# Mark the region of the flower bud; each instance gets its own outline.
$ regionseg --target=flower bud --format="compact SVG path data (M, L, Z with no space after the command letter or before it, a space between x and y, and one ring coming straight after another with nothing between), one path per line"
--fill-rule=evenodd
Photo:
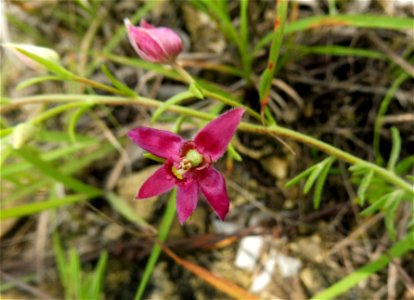
M33 139L37 130L37 128L33 125L29 123L20 123L14 128L12 138L12 144L14 148L15 149L19 149L28 142Z
M21 44L7 43L2 45L12 50L17 57L26 65L31 68L35 70L43 69L43 67L37 62L21 52L22 51L35 55L48 61L55 64L60 64L60 60L59 56L57 52L51 49L43 47L33 45L25 44Z
M161 27L156 28L143 20L142 19L139 26L133 26L127 18L124 22L127 29L128 37L131 44L139 56L144 60L155 63L172 63L182 50L182 42L178 34L169 28Z

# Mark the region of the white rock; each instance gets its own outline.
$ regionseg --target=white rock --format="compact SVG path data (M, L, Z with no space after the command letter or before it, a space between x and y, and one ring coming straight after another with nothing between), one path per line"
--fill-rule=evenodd
M276 257L276 263L279 268L280 273L282 277L287 278L297 275L302 265L302 263L300 260L293 257L287 256L284 255L279 253Z
M236 256L235 265L240 268L249 271L253 271L255 268L259 257L263 247L264 242L264 238L261 236L248 236L241 239L238 250Z
M267 259L264 264L264 268L255 279L254 279L250 288L251 293L258 293L262 291L270 282L274 271L277 260L275 253L272 250L271 254Z

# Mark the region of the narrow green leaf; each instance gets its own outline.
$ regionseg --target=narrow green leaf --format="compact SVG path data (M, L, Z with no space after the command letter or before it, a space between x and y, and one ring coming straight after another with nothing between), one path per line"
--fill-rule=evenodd
M272 40L268 61L267 67L264 71L261 76L259 87L259 95L262 102L268 97L269 91L271 87L271 81L274 77L277 63L284 35L287 11L289 1L279 1L276 7L276 15L274 23L274 30L272 34L271 40Z
M70 285L67 266L68 264L66 261L62 245L61 244L59 235L57 231L53 234L53 248L55 256L55 258L60 280L65 292L65 299L69 299L69 295L68 292L70 288Z
M151 254L147 262L144 273L140 281L134 300L140 300L142 297L150 278L159 256L161 252L161 248L158 244L154 244ZM174 220L176 212L176 188L171 193L167 205L167 207L165 212L160 226L158 238L160 242L164 242L167 236L173 220Z
M308 178L305 183L304 188L304 193L307 194L310 190L320 174L323 168L323 164L319 163L320 164L317 164L315 169L313 169L313 170Z
M116 88L121 91L126 95L124 96L129 96L133 97L137 96L137 93L133 90L131 89L116 78L109 70L106 65L102 65L102 70L107 77Z
M391 193L389 193L382 196L382 197L377 200L367 208L360 213L361 216L366 216L370 215L376 211L381 209L386 203L389 200Z
M380 146L380 132L382 127L383 119L387 111L389 106L394 98L394 96L398 89L404 82L410 78L410 75L402 71L396 79L395 79L381 102L375 121L374 126L374 131L373 146L374 152L377 158L377 164L383 164L383 160L379 146Z
M407 252L414 250L414 232L410 231L405 238L398 242L386 253L375 260L358 269L323 291L318 293L311 298L311 300L320 300L339 299L342 297L337 297L340 295L351 289L359 283L367 279L372 275L387 266L389 262L396 258L403 256Z
M394 171L395 167L396 164L399 158L401 149L401 138L398 129L395 127L391 127L392 143L392 149L390 155L387 168L391 171Z
M81 285L82 280L81 265L79 256L75 248L70 248L69 251L69 258L68 262L69 262L67 267L69 272L68 272L70 280L70 288L72 292L72 299L80 299L84 298L80 294L82 283Z
M95 196L101 194L101 190L91 186L87 185L80 181L57 170L56 167L47 162L43 160L38 156L36 156L27 149L23 148L21 149L15 150L17 154L27 161L35 166L40 172L54 180L61 182L66 186L78 192L93 195Z
M196 81L192 81L189 87L189 92L191 92L194 97L198 99L203 99L204 97L202 90L198 83Z
M385 214L385 225L389 236L392 241L394 242L396 241L396 237L395 222L394 223L396 211L400 203L400 201L394 201L390 200L393 201L387 206Z
M231 142L228 146L227 151L228 151L228 155L235 160L240 162L242 161L242 157L240 155L236 150L232 144Z
M156 121L162 113L166 111L170 106L177 104L187 99L193 98L194 97L193 93L189 91L185 91L180 93L173 96L167 100L160 106L155 110L151 119L151 123L155 123Z
M75 75L60 65L56 63L34 54L24 50L21 48L16 48L16 51L17 50L26 56L35 61L43 66L48 70L54 73L61 78L66 80L70 80L74 78L76 76Z
M326 178L335 159L334 157L330 157L325 160L326 161L323 165L323 168L318 177L315 185L313 202L315 210L316 209L318 209L320 205L321 197L322 192L324 184L326 180Z
M293 48L300 53L307 54L316 54L334 56L344 56L349 57L349 56L370 58L371 59L375 59L386 60L387 56L382 53L378 51L371 50L362 48L354 48L346 46L335 45L321 46L312 46L294 45Z
M108 193L105 198L106 198L114 210L116 211L124 217L129 221L139 226L140 227L149 228L153 229L153 227L146 222L142 217L134 212L131 208L131 207L126 204L124 199L122 199L117 195L113 193Z
M48 75L46 76L40 76L32 78L30 78L21 82L16 86L16 90L19 91L29 87L33 85L47 81L52 81L52 80L56 81L60 81L61 79L60 77Z
M290 22L286 27L285 34L289 34L310 29L316 29L325 26L346 26L358 28L371 28L395 30L412 30L414 23L414 19L407 17L399 17L375 15L363 14L365 15L355 15L315 16L299 19L293 22ZM272 33L269 33L258 42L255 48L254 52L256 52L267 45L272 41Z
M365 174L370 171L370 167L363 163L360 163L353 165L349 167L349 170L355 174L356 175Z
M244 74L246 78L249 78L251 71L251 53L249 50L249 29L248 16L249 0L241 0L240 3L240 51L242 62Z
M163 158L156 156L151 153L146 152L146 153L143 154L144 157L151 160L161 163L165 163L166 160Z
M373 176L374 172L371 168L365 175L362 180L358 188L357 195L358 195L359 203L361 206L364 205L365 201L365 195L366 191L370 184Z
M50 199L45 201L33 203L17 206L10 208L0 210L0 220L15 217L21 217L35 214L48 209L62 207L60 206L68 205L89 199L88 195L84 195L76 194L77 195L72 195L61 198L54 199Z
M290 188L298 183L303 179L307 177L308 177L309 174L312 173L317 166L318 165L314 165L310 167L296 176L285 184L286 187L289 188Z
M103 286L105 275L108 259L108 253L104 250L100 255L98 263L92 276L92 281L90 285L87 285L87 288L89 288L89 298L94 299L101 299L101 295L103 288Z
M68 134L72 142L76 142L77 141L76 132L76 125L81 116L85 113L90 109L92 108L94 104L92 103L85 103L85 104L78 108L72 115L69 122L68 127Z

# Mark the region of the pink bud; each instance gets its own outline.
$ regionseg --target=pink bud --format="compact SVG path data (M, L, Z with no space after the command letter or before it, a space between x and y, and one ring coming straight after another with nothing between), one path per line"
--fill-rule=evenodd
M139 26L133 26L129 20L125 18L124 22L127 28L128 37L132 46L141 58L147 61L155 63L172 63L182 50L182 42L179 36L171 29L163 27L156 28L143 20L142 19Z

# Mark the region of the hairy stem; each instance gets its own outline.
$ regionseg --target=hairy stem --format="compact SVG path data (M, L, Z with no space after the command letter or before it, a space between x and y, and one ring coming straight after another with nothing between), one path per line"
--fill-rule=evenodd
M391 183L414 196L414 190L412 186L394 173L386 169L357 157L347 152L314 138L298 132L279 126L265 126L242 122L239 126L239 130L253 133L274 135L279 137L291 139L311 146L318 149L323 152L353 165L358 164L362 164L371 169L380 176L390 183ZM37 103L67 103L74 102L83 105L87 100L97 104L116 105L136 105L152 107L157 107L162 106L163 102L143 97L132 97L128 98L124 97L74 94L65 95L59 94L50 94L48 95L41 95L12 99L11 102L0 107L0 112L3 112L18 108L23 105ZM181 114L203 119L210 120L216 117L216 116L196 110L180 106L171 105L168 110ZM69 108L73 106L65 106Z

